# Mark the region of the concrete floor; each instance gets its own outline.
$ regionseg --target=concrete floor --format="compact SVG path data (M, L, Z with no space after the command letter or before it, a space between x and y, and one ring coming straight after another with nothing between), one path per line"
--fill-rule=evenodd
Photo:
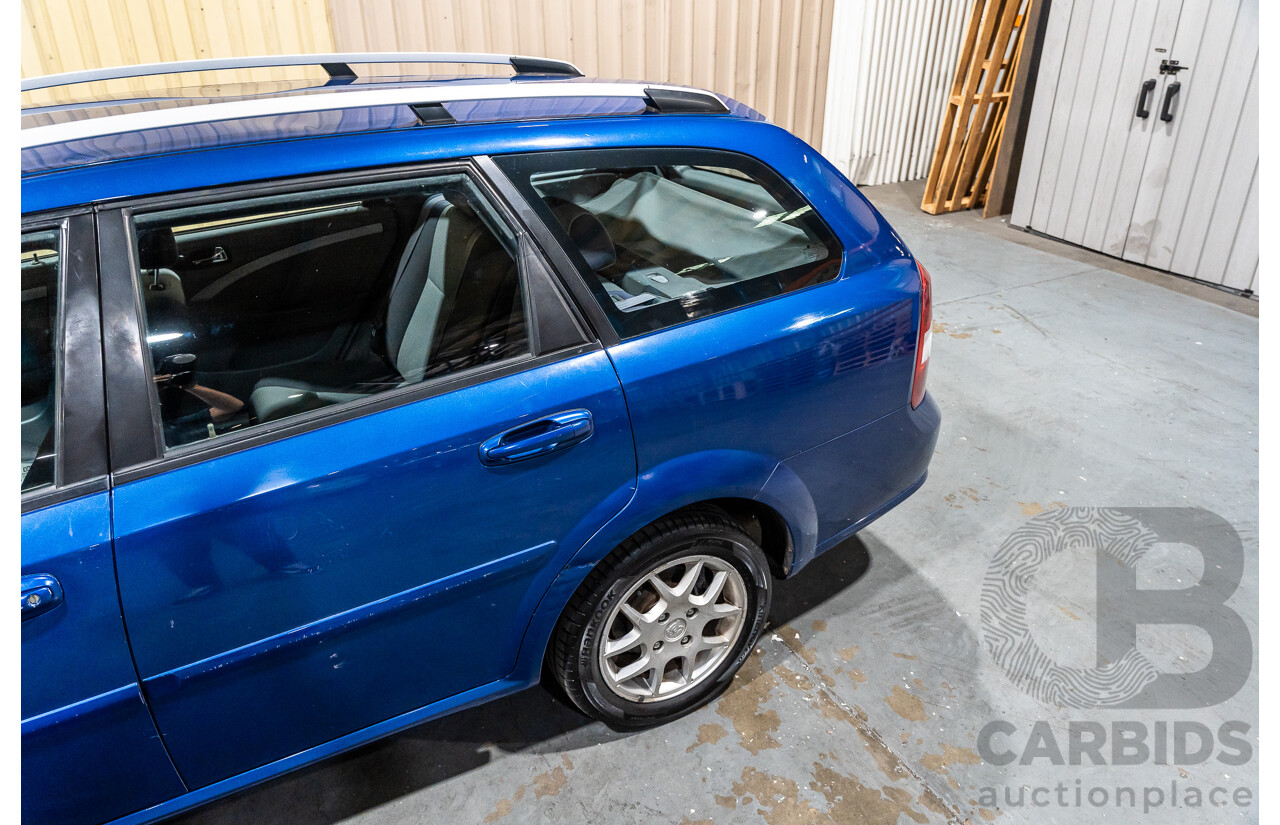
M425 725L209 806L181 820L184 825L247 823L731 823L1120 822L1257 821L1257 758L1233 768L1211 759L1195 765L1055 766L1042 759L1000 768L979 758L976 736L987 721L1009 720L1025 733L1041 719L1063 740L1068 722L1158 721L1245 722L1256 753L1258 700L1256 664L1245 688L1228 701L1192 710L1072 710L1041 702L1014 686L983 649L979 597L988 564L1003 540L1035 514L1063 506L1199 506L1226 518L1244 540L1244 581L1226 604L1243 618L1256 646L1258 635L1258 304L963 215L932 217L917 210L919 187L911 184L864 189L934 275L936 324L929 387L943 409L943 427L928 482L910 500L778 588L771 625L731 690L714 704L670 726L628 736L587 721L541 688ZM1082 584L1093 577L1091 563L1070 559L1041 590L1047 613L1092 625L1097 602ZM1253 806L1185 808L1187 786L1253 789ZM1135 787L1138 808L1071 804L1075 787ZM1185 630L1163 636L1166 649L1203 664L1209 637ZM1167 799L1176 780L1180 807L1141 812L1145 787L1158 787ZM1052 790L1019 808L1002 794L1064 784L1067 806ZM1173 561L1167 571L1196 578L1195 562ZM981 798L989 786L1001 796L995 804Z

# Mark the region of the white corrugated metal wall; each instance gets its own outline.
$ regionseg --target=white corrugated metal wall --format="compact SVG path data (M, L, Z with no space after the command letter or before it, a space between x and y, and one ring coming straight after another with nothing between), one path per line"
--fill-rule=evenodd
M926 177L934 152L940 120L953 77L964 26L973 0L835 0L821 152L859 185L873 185Z

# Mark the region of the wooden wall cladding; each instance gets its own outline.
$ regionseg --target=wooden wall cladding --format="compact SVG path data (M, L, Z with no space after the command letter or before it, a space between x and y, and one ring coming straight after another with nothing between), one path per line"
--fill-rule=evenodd
M535 55L570 60L590 76L688 84L719 92L744 102L817 147L821 144L834 0L361 0L329 0L335 41L338 51L473 51Z

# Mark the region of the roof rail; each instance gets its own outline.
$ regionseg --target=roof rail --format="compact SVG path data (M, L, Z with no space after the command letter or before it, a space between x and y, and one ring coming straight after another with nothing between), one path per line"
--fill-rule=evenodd
M460 63L465 64L510 65L517 74L542 74L579 77L583 74L573 63L545 58L479 53L376 52L285 55L208 59L144 64L64 73L26 79L21 82L21 92L82 83L179 73L234 69L271 68L294 66L320 66L328 73L332 84L350 83L358 78L349 63Z
M646 87L644 91L648 106L656 112L668 114L723 114L731 112L721 98L713 93L697 89L682 89L655 87Z
M374 87L302 96L265 97L106 115L43 125L30 125L22 130L21 144L24 149L52 143L60 143L125 132L151 130L209 122L335 110L399 106L411 106L422 124L444 124L453 119L443 104L466 101L567 98L640 98L649 111L665 114L732 114L732 110L715 93L682 87L617 81L585 83L552 80L518 84L503 82L472 85Z

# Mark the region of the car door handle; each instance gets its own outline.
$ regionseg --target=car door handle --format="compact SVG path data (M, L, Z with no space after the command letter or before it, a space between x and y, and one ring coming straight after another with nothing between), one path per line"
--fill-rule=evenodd
M22 619L25 621L52 609L62 602L63 592L59 582L52 576L43 574L22 576Z
M189 264L193 266L205 266L223 263L229 261L229 257L224 248L220 246L216 246L211 249L203 251L206 257L195 258L189 259Z
M1136 117L1145 119L1150 116L1150 111L1148 102L1150 94L1155 88L1157 84L1156 79L1148 79L1142 84L1136 113Z
M1181 82L1172 82L1167 86L1160 116L1161 122L1171 122L1174 118L1173 105L1180 93Z
M481 444L479 450L480 461L487 466L496 466L522 461L570 447L589 438L595 429L591 413L586 410L570 410L552 415L493 436Z

